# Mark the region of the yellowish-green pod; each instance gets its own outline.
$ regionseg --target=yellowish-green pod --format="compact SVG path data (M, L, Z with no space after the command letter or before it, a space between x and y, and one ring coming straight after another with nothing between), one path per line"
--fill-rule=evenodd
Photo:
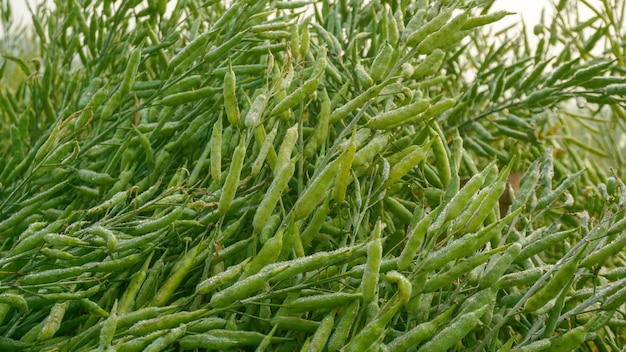
M329 351L335 351L344 346L350 332L355 326L354 322L355 322L359 309L360 305L360 300L354 300L346 305L345 309L339 318L335 329L328 341L328 347Z
M289 109L302 101L307 95L312 94L316 90L320 83L320 78L318 75L317 77L313 77L306 81L299 87L290 94L280 101L271 111L270 115L278 115L289 110Z
M159 289L152 300L151 305L157 307L165 305L181 284L185 277L193 267L194 261L198 260L198 256L207 248L208 244L206 241L202 241L197 245L192 248L180 258L172 269L172 273L165 282Z
M436 49L428 55L419 65L415 67L411 75L412 79L420 80L421 78L435 74L438 71L442 64L445 56L445 52L440 49Z
M161 104L165 106L173 106L180 105L211 97L219 90L213 87L204 87L198 89L185 92L176 93L166 96L161 99Z
M255 213L252 223L254 229L256 233L260 233L265 226L284 190L292 176L295 170L295 160L286 163L279 169L270 186L264 195Z
M162 351L170 345L181 338L185 333L188 326L182 323L179 327L171 329L166 335L159 337L147 346L145 347L144 352L158 352Z
M428 14L426 10L422 8L417 11L409 20L409 21L402 32L401 40L406 42L408 37L422 27L425 23L427 19Z
M430 340L420 347L419 352L445 352L456 344L476 327L480 321L481 316L485 313L487 306L483 306L477 310L464 314L456 318L441 331Z
M295 124L287 130L284 136L277 155L274 171L276 176L282 167L282 166L288 163L291 158L292 152L298 140L298 133L299 125Z
M326 345L334 326L335 317L336 313L336 309L334 309L326 315L322 320L318 328L311 338L309 345L306 351L309 352L319 352L323 351Z
M397 47L400 36L400 32L397 20L393 15L392 11L386 7L385 12L383 19L383 26L384 24L383 30L387 41L391 46Z
M376 156L384 150L387 145L389 141L389 135L385 134L377 134L371 139L369 143L360 149L356 152L353 161L353 166L362 166L367 164L373 160Z
M173 72L184 60L196 55L201 50L205 47L208 42L209 37L214 33L211 32L206 32L197 37L193 40L179 52L173 57L172 57L168 63L168 71Z
M224 77L223 88L224 104L226 115L228 120L231 125L237 127L239 122L240 114L236 94L236 77L231 64L229 60L228 69Z
M0 296L0 304L6 304L18 310L21 314L25 314L28 310L28 305L26 299L21 295L14 293L2 293Z
M301 34L301 36L299 46L299 53L301 58L305 58L309 48L310 42L310 31L309 29L308 22L305 22L302 29Z
M333 190L333 199L339 204L343 203L345 199L346 191L349 183L350 171L352 167L352 163L356 150L356 145L355 141L356 129L353 133L347 148L338 158L339 162L337 174L335 178L335 182Z
M334 160L327 165L318 175L315 179L312 180L304 191L300 196L294 205L293 209L293 213L296 219L301 219L307 216L313 212L314 208L322 202L326 194L330 189L338 167L338 161Z
M436 117L438 116L447 110L451 108L456 104L457 98L447 98L441 100L434 104L429 107L420 118L422 120L428 120L432 117Z
M430 139L420 147L404 157L396 164L392 165L387 180L383 183L382 188L386 188L398 181L414 168L418 164L425 158L429 150L433 142L434 144L434 139Z
M264 93L259 93L255 98L251 106L246 115L245 120L245 124L246 128L253 130L257 127L261 120L261 116L265 107L267 103L267 97Z
M274 169L277 157L273 148L273 142L277 134L277 128L274 128L270 133L266 135L260 147L259 152L257 156L252 165L251 171L251 175L254 176L258 174L266 160L270 163L270 156L273 151L274 155ZM258 135L259 131L264 131L261 125L255 129L255 135Z
M280 228L274 236L267 241L253 259L245 266L244 271L240 279L240 280L258 273L262 269L266 266L275 262L280 254L283 246L283 235L285 231L285 228Z
M117 330L118 318L117 309L118 303L117 298L112 307L108 317L104 322L100 330L99 341L99 348L105 350L110 347L116 330Z
M422 25L419 24L426 16L426 12L419 11L411 20L407 26L403 35L406 39L407 46L416 46L422 42L427 36L441 28L450 18L454 9L453 7L449 7L441 12L430 21ZM414 25L412 25L412 21L416 21ZM417 28L413 31L410 31L414 28Z
M416 102L378 115L367 122L366 127L373 129L386 130L396 127L399 125L425 111L430 107L431 99L423 99Z
M361 107L371 99L377 96L384 87L394 82L391 80L387 80L371 87L359 95L350 100L340 107L335 109L330 116L329 120L331 124L344 119L351 113L357 109Z
M408 350L413 346L421 342L432 338L436 333L438 325L449 319L449 316L456 310L456 306L453 306L431 321L419 324L412 329L392 340L387 346L390 352L404 352Z
M240 141L233 154L229 168L229 170L225 180L219 200L218 209L219 214L223 215L228 211L233 200L239 183L244 162L246 151L245 139L241 135Z
M331 102L325 88L322 91L322 103L320 108L320 112L318 116L318 122L314 129L313 133L307 142L304 149L304 155L308 158L313 158L320 146L325 142L328 135L330 122L329 122L331 111Z
M469 12L466 11L455 17L435 32L430 34L419 43L416 48L418 54L430 54L436 49L445 47L461 38L458 37L464 33L460 32L463 25L469 17Z
M202 82L202 75L190 75L181 79L164 90L164 95L169 95L198 88Z
M85 298L80 298L82 299L78 299L78 301L83 308L84 308L91 313L104 318L108 318L109 314L108 312L103 309L96 303L90 300Z
M221 175L222 141L222 119L218 117L218 121L214 125L210 141L211 146L210 155L210 173L213 181L219 184Z
M412 292L412 285L410 281L402 274L398 271L392 270L385 275L386 279L390 282L396 284L398 287L398 291L399 297L402 303L405 304L410 300Z
M300 42L300 35L298 26L293 25L295 26L291 26L290 39L290 47L293 55L298 55L300 50L299 46Z
M403 249L399 258L398 265L398 270L404 270L408 268L421 246L432 220L432 214L423 218L414 227L408 235L408 240Z
M208 278L197 285L195 290L196 294L206 294L215 290L224 284L236 278L243 270L249 262L251 258L246 258L245 260L238 264L231 266L224 271Z
M435 158L435 164L439 178L442 184L447 187L452 177L452 169L451 165L450 156L443 132L436 122L437 121L433 121L433 125L435 125L436 129L430 129L431 137L435 140L433 144L433 150Z
M398 56L398 51L387 42L386 41L374 59L371 68L370 76L374 82L379 82L387 76L389 72L393 69L396 60Z
M493 13L467 19L461 28L461 30L467 30L482 26L498 21L506 16L511 15L516 13L501 10L503 11L497 11Z
M382 260L382 250L383 252L381 234L383 224L379 219L376 223L373 233L374 240L369 244L367 252L367 260L361 283L360 289L363 296L363 306L377 299L377 293L379 277L379 273Z
M134 49L130 55L124 74L123 80L120 86L120 90L122 95L129 93L133 85L141 59L142 46L141 46Z
M120 314L124 314L134 309L134 305L138 292L146 278L148 269L152 259L153 252L152 251L142 266L141 270L133 274L132 278L122 296L119 302L119 306L118 310Z
M492 266L487 269L481 278L479 282L479 288L485 288L490 287L496 283L500 277L502 277L505 272L521 252L522 246L518 241L507 248L506 252L495 261Z
M363 87L367 87L367 88L371 87L374 83L374 81L363 65L359 62L358 61L354 67L354 68L356 75L357 78L359 82Z
M580 257L583 252L582 250L574 257L570 257L568 261L561 266L557 271L553 273L551 278L536 292L525 302L524 309L528 312L533 312L541 308L560 293L565 287L567 283L575 274L577 270Z
M404 301L400 300L396 296L388 301L381 309L376 312L365 326L358 333L341 351L354 352L365 351L375 345L386 329L388 324L394 316L404 305ZM410 282L401 274L397 272L391 272L389 279L400 286L399 290L409 290L401 293L399 295L403 297L408 293L410 297ZM368 306L376 305L373 303Z

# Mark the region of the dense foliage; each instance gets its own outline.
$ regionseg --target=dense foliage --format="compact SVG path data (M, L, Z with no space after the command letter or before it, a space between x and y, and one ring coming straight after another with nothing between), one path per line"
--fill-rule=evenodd
M0 350L110 351L240 350L449 351L615 351L624 347L626 286L623 249L626 237L623 137L625 122L625 2L605 0L599 8L564 0L553 4L557 15L525 32L513 27L494 33L490 26L510 13L490 11L494 0L332 1L180 0L168 10L166 1L71 0L32 9L33 29L22 29L11 24L10 7L2 1L3 56L0 60L0 283ZM594 10L591 18L579 18L579 5Z

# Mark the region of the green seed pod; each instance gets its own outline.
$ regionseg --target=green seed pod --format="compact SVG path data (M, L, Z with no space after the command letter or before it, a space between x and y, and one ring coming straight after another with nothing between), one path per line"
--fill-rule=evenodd
M266 135L260 147L259 152L255 160L252 165L251 172L251 176L256 176L260 171L266 160L270 163L270 155L274 155L274 163L269 165L276 169L275 165L277 156L273 148L273 143L278 131L275 126L270 133ZM255 130L255 134L257 133L256 131L262 131L262 125L259 125Z
M236 94L236 77L231 64L229 60L228 70L225 75L223 85L224 106L226 111L226 115L229 122L232 126L237 127L239 122L240 114Z
M398 265L398 270L406 270L410 265L421 246L432 220L432 216L426 216L417 224L413 228L408 235L408 239L406 244L400 255Z
M44 341L52 338L59 329L67 309L69 305L70 301L63 301L65 302L55 303L47 317L44 320L38 335L37 340L40 341Z
M470 18L466 21L461 28L463 30L467 30L482 26L498 21L506 16L511 15L516 13L504 11L498 11L493 13L476 17Z
M449 7L442 11L430 21L424 24L420 23L424 20L420 20L426 16L426 12L419 11L414 18L411 19L405 30L403 36L404 38L406 33L406 43L410 46L418 46L427 36L436 31L446 24L452 15L454 7ZM411 30L415 26L417 30L411 31ZM415 19L415 25L411 25L412 23ZM449 35L455 34L450 32Z
M301 102L308 95L312 94L316 90L320 83L320 77L314 77L304 82L301 87L299 87L290 94L282 99L272 110L270 113L271 116L279 115L287 111L292 107L296 105Z
M412 288L411 282L403 275L397 271L393 270L386 273L385 277L389 282L394 283L398 285L398 291L400 300L403 304L407 304L411 298Z
M207 32L197 37L193 40L171 59L168 63L168 70L173 73L182 62L190 57L196 57L199 52L205 47L209 39L213 34L212 32Z
M308 22L305 22L302 29L301 34L299 46L299 53L301 58L305 58L307 55L310 43L310 31L309 29Z
M481 278L479 282L479 288L487 288L492 286L502 276L517 257L521 253L522 245L518 242L511 244L504 254L495 261L492 266L487 269L484 274Z
M28 311L28 305L26 299L21 295L14 293L2 293L0 296L0 304L6 304L18 310L20 314L26 314Z
M224 271L201 282L196 286L195 292L198 294L206 294L212 292L218 288L222 285L238 277L243 270L248 264L250 260L248 257L243 262L229 267L229 268Z
M295 170L295 161L289 161L279 169L270 186L263 196L263 197L256 211L252 222L255 232L260 233L265 226L278 201L281 197L284 190L292 176Z
M374 83L374 81L363 65L359 62L354 67L357 79L362 86L367 88L371 87Z
M528 312L533 312L541 308L553 298L557 296L565 287L566 283L569 282L576 272L578 268L579 257L583 251L580 251L575 258L570 257L568 261L559 268L552 276L545 285L544 285L525 302L524 309Z
M111 346L111 342L114 336L115 332L117 328L118 321L117 308L117 299L113 305L110 312L108 318L104 322L102 326L100 331L99 342L99 347L105 349Z
M335 109L330 116L329 120L331 124L339 121L344 119L351 113L365 104L371 99L377 96L384 87L392 83L394 80L387 80L369 88L364 92L350 100L340 107Z
M395 48L391 46L388 42L385 42L377 54L372 64L371 69L370 76L374 82L380 82L387 77L395 65L399 54Z
M430 107L431 99L422 99L412 104L406 105L397 109L385 112L368 121L365 127L372 129L387 130L398 126L404 123L408 120L425 111Z
M383 29L385 36L387 42L394 47L397 47L400 36L400 32L399 28L398 23L392 12L389 8L385 8L385 11L383 19L384 25Z
M612 95L625 96L626 94L626 84L620 83L622 84L611 84L605 87L605 93L608 95Z
M307 142L304 149L304 154L306 158L311 159L317 151L325 142L328 136L330 122L329 122L331 111L331 102L325 88L322 91L322 103L320 108L320 112L318 116L318 122L314 129L313 133Z
M246 128L251 130L255 129L260 122L262 113L266 106L267 102L267 96L262 93L257 95L252 104L249 110L246 115L245 124Z
M185 277L194 266L194 261L202 261L209 253L204 251L208 245L208 242L203 241L182 255L181 259L177 261L175 265L172 269L172 273L158 290L151 302L150 305L156 307L165 305L170 298L181 284Z
M300 54L299 53L300 35L298 26L293 25L295 26L291 26L290 39L290 46L292 53L292 54L296 55Z
M419 65L414 68L411 77L416 80L420 80L424 77L432 75L438 72L443 62L445 56L445 52L440 49L436 49L426 56L426 57Z
M577 64L580 60L580 58L575 58L563 64L554 70L545 82L545 86L549 87L554 85L558 81L566 76L571 70L573 66Z
M333 332L328 341L328 345L327 346L329 351L334 351L338 350L343 347L347 339L350 332L354 327L356 318L359 311L360 304L360 300L353 300L348 304L340 317L334 332Z
M303 297L297 298L287 304L287 309L292 312L304 312L313 311L321 309L330 309L349 304L354 300L358 300L362 298L362 293L356 293L333 292L334 293L323 294Z
M137 46L131 53L124 73L123 80L120 86L120 90L122 95L126 95L130 91L133 84L137 75L137 71L141 60L142 48Z
M326 344L334 326L334 322L336 313L336 310L333 310L324 317L320 323L318 328L312 337L309 345L306 352L319 352L323 351Z
M423 160L426 156L431 146L434 143L435 139L431 139L422 145L417 149L413 151L409 154L401 159L397 164L392 165L387 180L383 183L382 188L386 188L398 181L409 172Z
M424 25L427 20L428 14L426 10L422 8L417 11L409 21L405 27L402 33L401 39L405 42L407 41L407 38L418 30Z
M382 241L381 239L382 223L379 219L374 230L374 241L368 246L366 267L363 274L361 286L360 288L363 295L363 304L364 306L377 299L378 284L380 267L382 259Z
M464 260L458 260L453 267L446 271L442 272L441 271L430 277L423 286L421 290L424 293L436 292L436 291L448 286L463 275L469 273L478 268L488 260L490 256L492 256L500 250L497 249L495 250L489 251L474 255Z
M291 155L295 146L298 141L298 133L299 125L295 124L286 131L279 149L277 156L274 170L276 176L283 165L287 164L291 158Z
M268 265L276 261L281 251L283 244L283 237L284 229L281 229L261 247L261 249L245 268L241 280L255 274Z
M95 185L104 186L110 185L117 180L106 173L102 173L86 169L81 169L76 171L76 175L78 179L86 183Z
M355 141L356 129L353 133L347 148L338 159L338 169L332 194L334 201L341 205L345 200L346 190L348 186L351 168L356 149L356 145Z
M312 180L293 206L293 214L296 219L301 219L312 213L314 208L320 204L323 200L333 184L333 180L336 174L338 167L338 163L336 159L327 165L318 175L315 179Z
M239 183L246 153L246 149L245 138L240 137L240 141L234 152L226 179L223 186L219 201L218 208L219 213L223 215L228 211L233 200Z
M587 328L584 326L579 326L572 329L561 335L555 336L550 339L550 351L559 352L565 352L574 351L578 349L585 341L587 333Z
M480 317L485 313L487 306L484 306L476 310L462 315L456 318L430 340L421 346L418 350L418 352L444 352L455 345L476 327L480 321Z
M218 118L217 122L214 124L213 129L211 136L210 142L211 146L210 157L210 171L211 177L218 185L220 182L221 174L222 142L222 119Z

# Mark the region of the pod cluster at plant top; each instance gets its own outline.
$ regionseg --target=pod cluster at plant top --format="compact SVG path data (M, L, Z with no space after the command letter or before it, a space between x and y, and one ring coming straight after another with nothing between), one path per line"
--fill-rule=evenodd
M561 16L534 28L540 43L532 49L523 33L507 30L487 36L491 24L510 14L490 11L493 1L250 1L179 1L169 13L165 1L71 0L33 8L32 57L5 55L2 59L0 91L0 268L0 350L117 351L231 350L382 351L527 351L620 350L624 345L626 287L623 252L626 236L623 152L613 152L617 131L624 130L625 63L622 52L624 9L576 23L576 5L563 0L554 5ZM583 107L579 111L561 109L573 99ZM602 27L590 36L582 28Z

